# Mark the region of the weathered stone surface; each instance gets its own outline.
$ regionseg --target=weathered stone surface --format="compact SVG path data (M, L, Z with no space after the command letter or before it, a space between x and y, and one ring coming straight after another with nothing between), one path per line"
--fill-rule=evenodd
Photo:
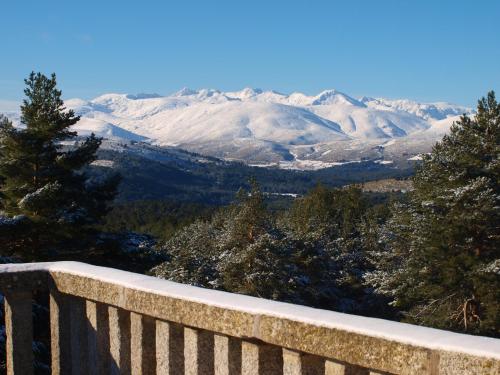
M244 341L242 343L242 375L279 375L283 374L283 362L282 349L279 347L256 342Z
M325 375L325 362L322 358L286 349L283 349L283 375Z
M22 291L11 293L6 293L4 297L5 309L6 348L7 375L12 375L21 374L26 375L33 374L33 352L32 348L33 332L32 305L32 292Z
M53 289L50 292L50 322L51 344L51 373L54 375L62 375L71 373L71 330L70 302L71 296L61 294L57 290Z
M259 332L263 341L304 352L328 358L334 358L339 361L358 365L367 368L400 374L430 373L429 349L415 347L410 345L346 331L323 327L276 317L262 316L260 320Z
M131 370L131 355L130 351L131 347L130 336L131 338L130 329L130 312L111 306L108 308L109 320L110 344L110 353L111 357L110 372L112 374L128 374Z
M466 374L469 375L477 374L492 375L496 375L500 374L500 361L493 359L486 360L475 356L462 353L444 352L439 352L439 362L437 366L438 370L435 374L444 375Z
M219 292L184 286L129 273L70 262L39 265L0 265L0 291L13 296L19 291L52 287L63 293L75 296L75 300L86 299L86 316L82 318L77 308L71 310L71 339L72 363L80 363L79 369L73 368L73 374L94 373L109 373L109 356L110 348L107 306L165 321L163 325L153 325L153 329L142 327L153 334L141 336L136 346L152 348L153 356L161 359L158 370L166 366L185 372L182 364L184 346L181 339L175 347L181 354L173 356L175 346L163 347L156 348L154 342L160 337L172 338L171 332L165 337L165 331L173 327L187 326L195 332L209 331L217 336L213 349L216 360L214 368L224 374L227 369L226 357L230 357L227 336L246 341L242 348L242 373L258 373L269 363L283 365L282 356L274 357L274 361L262 362L266 355L262 348L288 348L298 353L285 353L285 371L307 371L307 360L317 361L318 357L327 358L324 372L367 373L398 374L500 374L500 355L496 349L500 347L499 340L459 335L444 331L439 331L380 320L382 328L378 328L376 320L278 303L241 296L232 296ZM12 322L19 318L6 312L11 323L7 323L8 343L19 342L23 346L20 334L26 327L15 328ZM82 323L86 323L87 343L77 338ZM88 348L88 353L81 349L81 359L74 355L79 345ZM13 364L18 357L15 351L7 351ZM60 314L59 305L54 302L54 316ZM56 331L62 335L55 341L64 341L62 328ZM152 339L153 344L144 342L144 337ZM172 367L174 358L178 363ZM188 348L187 353L196 353ZM90 366L86 371L85 364Z
M186 375L214 375L214 338L212 332L205 331L184 327L184 356L185 362L184 366Z
M59 272L52 272L52 278L60 291L69 294L119 307L126 310L146 315L163 320L229 335L236 337L253 337L254 319L253 314L246 312L226 309L189 300L190 299L175 298L153 293L123 287L123 286L83 276L72 275Z
M110 367L109 338L109 330L108 309L106 305L90 301L86 301L87 331L88 357L88 370L89 374L108 374Z
M283 375L303 375L303 369L301 357L301 353L293 351L287 349L283 349Z
M325 375L360 375L379 374L383 374L376 372L370 372L370 370L357 366L339 362L331 360L326 360L325 365Z
M152 375L156 373L156 353L155 346L156 328L154 319L150 317L135 313L130 313L131 329L131 374L136 375Z
M156 356L157 374L173 375L184 373L184 327L178 324L157 320L156 323Z
M214 361L215 375L237 375L241 374L241 341L242 340L222 335L216 334L214 336Z
M89 372L88 366L89 362L88 347L88 339L86 309L86 301L80 298L72 297L70 305L71 347L72 375L87 375Z
M325 375L346 375L346 368L345 364L340 363L330 360L326 360L325 365Z

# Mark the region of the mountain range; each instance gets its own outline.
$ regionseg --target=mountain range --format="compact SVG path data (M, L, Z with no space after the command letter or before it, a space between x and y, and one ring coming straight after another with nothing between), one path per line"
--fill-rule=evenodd
M312 97L301 93L283 94L277 92L246 88L240 91L226 92L210 89L193 90L185 88L169 96L162 96L154 94L105 94L91 100L73 99L65 101L65 105L82 117L75 129L81 136L93 132L100 136L119 142L137 142L161 146L176 147L206 155L231 160L240 160L252 165L299 169L315 169L366 160L372 160L387 164L400 164L417 159L419 154L428 152L433 144L447 132L451 124L464 113L471 114L470 108L442 102L434 103L419 103L414 101L364 97L356 98L335 90L326 90Z

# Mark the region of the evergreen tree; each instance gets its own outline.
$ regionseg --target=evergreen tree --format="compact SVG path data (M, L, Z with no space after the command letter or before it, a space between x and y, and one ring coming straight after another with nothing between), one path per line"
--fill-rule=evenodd
M222 287L222 281L220 273L217 267L218 259L220 253L216 245L220 231L214 226L212 222L205 222L200 220L182 229L160 247L159 252L166 255L167 261L163 262L152 269L150 272L159 277L182 283L203 287L221 289Z
M317 285L327 286L332 290L336 288L338 293L335 298L331 297L328 302L324 300L319 306L351 313L374 315L386 310L381 299L373 295L372 290L365 286L363 275L372 268L365 250L372 245L373 240L371 234L375 226L376 215L373 210L368 210L368 202L359 188L354 185L343 189L330 189L319 185L302 198L296 200L285 220L284 225L291 228L292 236L316 250L312 253L317 257L321 254L329 261L323 263L328 265L324 272L319 273L327 276L330 280L324 279Z
M247 245L252 243L262 234L268 231L272 227L271 218L265 206L263 193L261 192L260 187L254 179L250 179L250 191L241 188L236 195L236 201L228 210L228 215L233 219L224 221L225 229L228 238L224 239L225 247L235 249L242 248Z
M475 118L464 116L451 128L451 132L435 145L430 155L424 158L423 163L413 180L415 190L411 194L407 203L394 205L393 217L383 231L383 238L389 245L388 251L381 251L377 257L380 270L369 277L380 292L394 297L394 304L405 312L407 320L436 327L499 336L500 331L500 106L496 101L494 93L490 92L487 97L479 101Z
M21 128L15 128L9 121L1 120L0 125L0 178L4 179L1 187L3 215L10 218L24 217L29 223L21 238L17 240L15 245L2 251L19 252L27 259L46 259L51 251L52 256L64 250L73 251L82 246L87 246L92 227L107 211L107 202L114 198L119 178L115 176L95 181L81 170L95 159L101 140L92 135L82 142L75 141L75 145L71 147L63 146L62 142L75 140L77 134L69 129L80 120L72 110L66 110L56 83L56 78L54 74L49 78L40 73L31 73L26 81L25 98L21 107Z
M367 303L373 304L368 300L362 280L366 262L361 247L362 242L359 238L365 202L359 189L330 190L320 186L305 197L296 201L291 213L277 220L268 210L264 202L264 195L253 180L250 191L240 190L233 205L220 211L208 222L197 222L179 232L162 247L161 251L170 259L151 271L157 276L181 282L266 298L349 312L368 312Z

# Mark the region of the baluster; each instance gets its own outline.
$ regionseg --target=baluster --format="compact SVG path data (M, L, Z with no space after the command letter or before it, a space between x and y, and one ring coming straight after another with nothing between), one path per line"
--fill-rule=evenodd
M153 318L132 312L130 315L131 327L131 373L137 375L147 375L156 373L155 324L155 322Z
M88 366L89 374L103 375L109 373L109 356L109 329L108 310L106 305L87 300L86 303L88 352L89 358Z
M327 360L325 363L325 375L345 375L346 373L346 366L343 364L335 362L331 360Z
M369 370L358 366L352 365L336 362L332 360L326 360L325 365L325 375L369 375Z
M315 356L286 349L284 347L283 352L283 375L325 375L325 366L324 361L322 358Z
M226 375L241 374L241 340L235 338L217 334L214 334L214 369L215 375Z
M70 324L71 320L70 313L70 297L61 293L55 289L50 289L50 323L51 345L51 370L53 375L67 374L71 374L71 329Z
M88 344L88 340L86 308L86 302L84 299L73 297L70 304L71 348L71 375L87 375L89 372L88 363L89 365Z
M206 331L185 327L184 330L184 349L185 371L185 375L214 375L214 340L213 333Z
M279 347L265 344L243 341L242 344L242 375L266 375L283 374L283 362L282 349Z
M109 318L110 346L110 354L111 358L110 371L111 374L125 374L130 373L131 355L130 350L131 346L130 341L130 313L117 307L109 306L108 310Z
M156 323L156 373L159 374L171 375L182 374L184 373L184 330L183 326L178 324L157 320Z
M6 293L4 297L5 307L6 350L7 370L7 375L24 374L33 374L34 370L33 365L33 351L32 347L33 335L32 297L31 291L23 291L21 292L12 292Z

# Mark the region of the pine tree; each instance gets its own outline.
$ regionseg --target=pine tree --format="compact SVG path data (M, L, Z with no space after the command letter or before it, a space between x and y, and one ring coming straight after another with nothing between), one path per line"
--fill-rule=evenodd
M245 246L250 243L253 243L258 236L266 232L271 226L271 218L266 208L264 201L264 197L257 182L253 179L250 180L250 190L240 189L236 195L236 201L233 205L229 207L228 213L232 220L226 221L228 237L227 242L227 246L236 248Z
M337 297L319 304L323 307L353 313L373 315L374 303L379 308L380 304L364 284L363 274L371 268L365 250L370 244L369 232L373 224L369 221L375 219L367 215L368 202L360 189L355 186L339 189L329 189L319 184L305 196L295 201L286 220L292 232L293 237L308 245L315 257L329 259L321 262L328 266L319 273L324 278L317 286L325 286L331 290L337 289ZM310 256L305 253L301 255L305 260Z
M393 296L395 305L405 312L407 320L431 326L496 336L500 335L500 107L496 100L494 93L490 92L487 97L479 101L475 118L464 116L451 128L451 132L435 145L430 155L424 158L423 163L413 180L415 189L407 203L396 205L393 210L393 217L383 232L390 250L379 255L380 271L371 278L379 290Z
M10 128L12 127L12 123L10 122L8 118L0 114L0 131L3 129ZM2 192L2 187L5 181L5 179L0 173L0 215L2 211L4 203L3 204L4 199L4 195ZM0 149L0 160L3 160L3 154L1 146Z
M182 283L203 287L221 289L222 285L222 281L220 273L217 268L217 264L220 253L217 247L217 239L220 234L220 230L215 227L212 222L206 222L199 220L180 230L159 248L160 253L164 254L168 260L154 267L150 272L158 277Z
M46 259L51 251L54 254L77 250L79 246L85 246L93 225L107 212L107 202L114 198L119 179L116 175L96 182L82 170L96 159L96 153L101 143L93 134L82 142L75 141L76 133L69 128L80 120L72 110L66 109L56 84L56 78L54 74L49 78L40 73L32 73L26 80L25 99L21 108L21 128L16 128L8 121L3 120L0 124L0 175L3 180L1 188L3 215L9 217L23 217L29 221L29 226L14 248L9 248L10 252L21 252L26 259ZM76 144L71 147L63 146L62 141L72 141Z

